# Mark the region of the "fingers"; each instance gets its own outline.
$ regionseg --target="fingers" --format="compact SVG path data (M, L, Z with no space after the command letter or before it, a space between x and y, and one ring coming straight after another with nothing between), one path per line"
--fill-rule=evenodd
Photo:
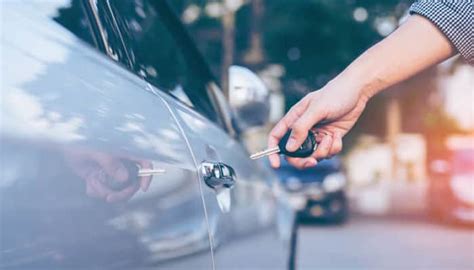
M272 154L268 156L270 163L273 168L276 168L280 167L280 158L278 154ZM270 136L268 140L268 144L267 145L268 149L275 147L278 145L279 140L274 137Z
M288 157L286 158L289 164L299 169L303 169L312 167L316 166L317 162L317 161L314 157L310 156L312 157L302 158L294 158Z
M331 147L332 140L330 135L325 133L316 133L316 140L318 145L315 152L309 157L305 158L295 158L287 157L288 162L295 167L301 169L312 167L316 165L318 160L320 160L326 157Z
M129 175L129 172L123 163L123 159L100 152L80 150L66 151L66 162L77 175L85 181L86 185L86 192L88 196L105 200L109 202L114 202L128 199L140 189L143 191L147 191L151 183L152 176L146 176L140 177ZM153 169L152 163L148 161L139 160L132 158L125 158L137 164L144 169ZM113 189L110 185L111 182L119 182L123 183L129 181L128 177L132 177L126 187L118 191Z
M129 176L128 170L126 168L120 160L118 159L103 153L97 152L93 152L90 156L93 160L97 162L106 173L115 180L119 182L124 182L128 180Z
M339 134L337 134L337 133L333 135L333 141L332 146L329 152L329 156L333 156L337 154L341 151L343 147L342 138Z
M299 148L306 138L310 129L316 124L321 121L325 117L323 113L319 107L312 106L310 105L306 111L298 118L292 126L292 132L285 148L289 151L295 151Z
M320 160L328 157L329 154L332 147L333 141L332 136L329 134L325 135L323 135L321 140L319 144L317 146L316 150L312 156L318 160Z
M297 119L302 115L307 108L309 101L308 99L303 99L293 106L290 110L274 127L271 131L268 138L268 142L267 146L270 148L277 147L280 140L286 133ZM280 166L280 159L278 154L273 154L269 156L269 160L272 167L277 168Z
M311 157L305 158L296 158L286 157L287 161L293 166L300 169L303 169L311 167L316 166L319 160L329 158L339 153L342 149L342 139L340 135L336 133L332 135L328 133L319 133L316 138L318 145L316 150Z
M129 186L119 191L115 191L109 188L104 182L107 176L102 170L98 169L92 173L85 179L86 183L86 191L87 195L95 198L107 200L105 201L110 202L115 202L127 200L129 199L138 191L142 184L138 182L134 182Z
M86 189L87 195L88 195L95 198L104 199L110 194L114 192L102 182L102 176L100 176L100 172L96 172L90 177L86 179Z
M107 202L115 202L127 200L129 199L139 190L140 186L138 183L136 183L118 192L114 192L114 193L108 195L106 199Z

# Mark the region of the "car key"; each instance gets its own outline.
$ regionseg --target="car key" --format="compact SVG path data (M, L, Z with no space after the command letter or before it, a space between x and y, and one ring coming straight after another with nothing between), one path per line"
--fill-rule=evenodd
M107 186L113 190L118 191L122 190L132 184L132 182L137 181L139 177L147 176L151 176L161 174L162 174L166 171L162 169L141 169L139 165L135 162L127 159L122 159L121 161L127 170L129 176L127 181L123 182L119 182L112 179L107 179Z
M291 157L296 157L300 158L309 157L316 149L317 145L315 136L312 131L308 131L308 134L305 140L302 144L299 149L293 152L286 151L286 145L291 134L291 129L286 132L286 133L280 141L277 147L264 150L260 152L254 154L249 157L252 159L256 159L273 154L279 153Z

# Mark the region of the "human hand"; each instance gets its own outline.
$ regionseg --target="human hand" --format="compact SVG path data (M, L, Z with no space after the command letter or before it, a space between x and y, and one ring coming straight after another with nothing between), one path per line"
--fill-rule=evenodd
M316 151L310 157L304 158L293 158L287 157L288 162L299 169L315 166L318 160L326 158L339 153L342 149L342 138L354 125L364 110L368 97L354 90L350 87L346 88L341 85L337 85L333 81L318 91L313 92L307 95L290 109L288 113L277 123L270 133L268 139L268 148L274 148L289 129L293 130L286 146L287 151L296 151L300 145L304 142L309 130L313 130L316 134L316 140L318 144ZM278 168L280 165L279 154L273 154L268 157L273 168Z
M115 202L128 200L140 189L144 192L147 190L151 182L152 176L145 176L139 177L134 175L130 175L131 172L126 168L124 162L129 161L137 164L142 169L152 169L152 165L150 162L128 158L117 158L101 152L78 150L66 151L66 161L73 171L76 174L86 182L86 191L87 195L104 200L108 202ZM124 185L124 187L118 190L114 188L114 184L119 185Z

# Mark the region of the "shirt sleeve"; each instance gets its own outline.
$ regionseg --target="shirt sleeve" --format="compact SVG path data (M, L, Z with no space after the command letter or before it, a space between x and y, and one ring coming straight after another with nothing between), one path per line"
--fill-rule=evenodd
M471 65L474 64L474 25L473 0L418 0L410 7L409 14L418 14L428 19L435 24L453 45L456 49Z

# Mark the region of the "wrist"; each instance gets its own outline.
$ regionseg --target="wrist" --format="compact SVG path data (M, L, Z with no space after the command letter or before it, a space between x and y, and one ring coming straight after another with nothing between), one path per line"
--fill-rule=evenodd
M356 92L359 97L367 101L381 91L394 83L393 76L389 75L393 73L394 65L390 63L381 62L380 57L378 52L381 45L377 44L365 52L356 59L342 72L335 79L342 81L346 84L350 85L352 89Z
M345 70L337 76L327 84L328 87L337 91L340 91L339 95L344 96L351 96L357 98L357 100L362 101L365 103L374 95L376 94L371 86L365 83L361 76L357 76Z

